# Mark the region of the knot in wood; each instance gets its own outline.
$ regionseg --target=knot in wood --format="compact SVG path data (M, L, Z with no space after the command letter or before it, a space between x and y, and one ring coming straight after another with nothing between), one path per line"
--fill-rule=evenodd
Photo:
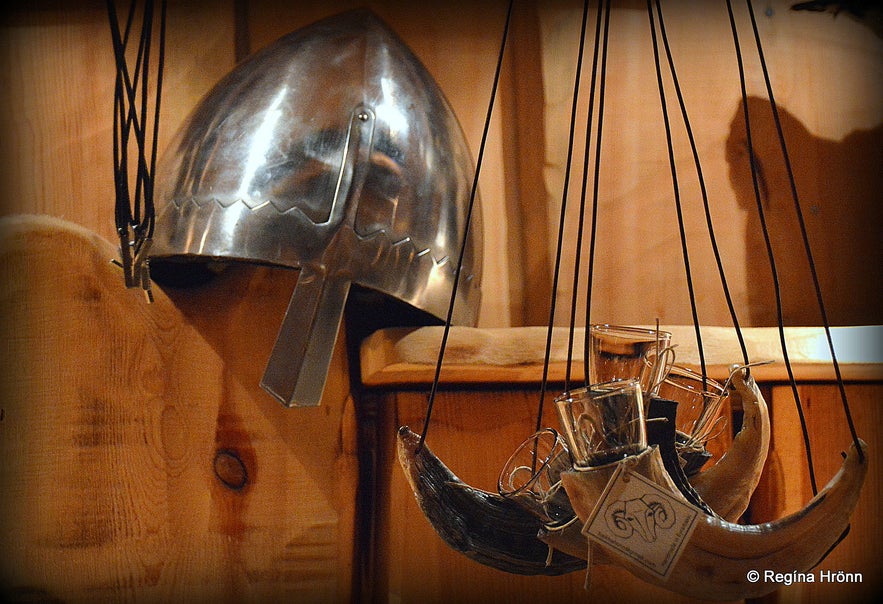
M236 452L228 449L223 449L216 452L213 466L215 475L224 486L235 491L240 491L248 484L248 471L245 464Z

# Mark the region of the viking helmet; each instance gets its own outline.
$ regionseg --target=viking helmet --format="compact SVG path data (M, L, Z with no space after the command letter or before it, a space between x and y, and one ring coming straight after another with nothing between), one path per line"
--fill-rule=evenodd
M320 403L335 340L352 283L400 300L440 320L453 308L453 323L475 325L480 299L481 220L477 202L469 219L468 212L474 169L460 126L437 84L404 43L370 11L358 10L329 18L285 36L240 64L208 93L187 119L161 162L156 192L157 218L150 262L155 273L192 261L239 261L300 269L297 283L260 385L284 405L308 406ZM458 278L457 298L451 308L451 296Z

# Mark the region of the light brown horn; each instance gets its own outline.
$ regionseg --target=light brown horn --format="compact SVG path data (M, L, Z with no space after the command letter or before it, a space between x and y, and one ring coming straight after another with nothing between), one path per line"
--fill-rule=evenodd
M739 525L715 517L700 515L696 527L668 579L664 581L641 565L603 544L593 545L593 549L604 553L612 562L625 568L641 579L692 598L726 600L760 597L777 589L780 584L763 580L763 572L784 573L805 572L814 567L840 538L847 527L865 478L868 462L855 446L851 446L842 467L826 486L801 510L773 522L757 525ZM593 511L617 464L588 471L569 471L562 474L562 483L580 520L586 522ZM687 503L666 473L658 449L652 448L624 463L634 463L633 470L649 478L679 499ZM749 581L749 571L761 572L761 580L754 582Z
M732 377L736 396L741 398L743 413L742 426L728 450L715 465L688 480L704 502L717 514L728 521L735 522L745 511L758 484L767 458L770 441L770 423L767 405L756 383L743 367Z

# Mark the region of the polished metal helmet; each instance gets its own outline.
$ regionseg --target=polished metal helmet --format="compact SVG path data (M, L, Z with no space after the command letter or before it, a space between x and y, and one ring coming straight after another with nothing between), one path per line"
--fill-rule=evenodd
M480 299L481 218L477 202L467 230L467 210L475 171L460 126L437 84L405 44L371 11L359 10L332 17L285 36L240 64L208 93L185 122L160 164L156 191L157 219L149 266L156 276L190 260L241 261L300 269L298 281L260 385L285 405L319 405L333 348L351 283L386 294L441 320L447 316L455 280L459 278L453 323L475 325ZM457 270L462 247L463 267Z

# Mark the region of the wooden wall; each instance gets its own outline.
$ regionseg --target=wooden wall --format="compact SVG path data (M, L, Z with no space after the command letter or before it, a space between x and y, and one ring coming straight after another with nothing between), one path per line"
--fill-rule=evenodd
M108 262L114 247L91 231L61 219L24 217L0 220L0 340L0 549L0 593L5 601L230 601L347 601L353 592L358 531L356 526L359 461L355 402L350 392L343 338L332 359L334 378L324 392L321 406L293 411L282 407L259 387L260 375L285 310L295 274L279 269L240 267L208 286L181 292L173 299L158 289L155 304L145 304L139 291L122 288L119 270Z
M845 13L791 12L789 1L753 2L764 54L788 147L799 196L831 321L836 324L879 323L881 247L875 239L881 223L881 162L883 111L883 41L879 35L880 11L858 20ZM611 17L605 100L592 321L651 325L655 316L672 325L692 322L648 18L645 1L622 1ZM701 162L714 230L741 324L774 325L777 317L768 259L750 174L736 54L725 2L662 2L667 38ZM732 3L741 43L764 219L768 225L782 292L783 314L788 325L814 325L822 322L817 306L745 3ZM559 207L566 159L567 130L579 25L578 10L571 2L555 0L540 13L545 48L543 69L546 116L546 183L550 207ZM660 49L689 257L701 324L731 324L710 243L695 167L664 53ZM576 224L587 100L580 107L574 188L568 207L569 224ZM589 90L591 47L582 89ZM558 289L568 298L572 281L568 277ZM575 229L569 229L568 241L575 241ZM553 245L553 236L537 244ZM564 256L573 258L573 244ZM549 223L558 218L550 211Z
M69 5L53 2L41 2L5 11L0 38L0 72L3 82L0 103L3 136L0 145L2 213L43 213L77 222L116 243L113 216L113 91L115 70L106 3L93 1ZM161 150L198 99L233 66L235 28L233 3L185 2L172 4L168 20L167 68L159 146Z
M832 324L880 323L881 248L874 238L879 227L883 49L877 13L858 19L849 14L793 12L787 0L778 0L756 7L759 29L794 168L803 212ZM480 179L485 225L483 326L540 325L548 323L582 2L553 0L539 4L520 0L516 2ZM0 42L0 132L0 185L3 213L38 212L73 220L113 240L111 155L112 57L104 2L69 5L45 1L4 12ZM595 322L680 324L692 322L664 136L645 4L636 0L614 2L607 73L592 316ZM400 0L351 1L181 0L170 2L168 50L160 149L198 99L242 57L284 34L326 16L366 4L388 22L416 52L449 97L475 156L479 151L507 6L505 0L436 3L429 7ZM771 272L749 175L735 56L724 3L667 2L664 17L673 57L702 161L716 238L741 324L774 325L776 318ZM735 2L744 55L765 221L769 223L787 324L820 324L790 194L744 6ZM700 323L729 324L730 318L713 257L689 148L676 106L671 104L674 146ZM572 286L592 41L589 35L576 130L556 323L567 324ZM587 247L582 255L581 283L585 286ZM862 283L863 295L853 295L847 284ZM590 6L589 31L593 32L595 5ZM665 94L671 103L675 97L669 81Z
M292 595L308 576L330 602L359 590L357 509L359 431L346 356L339 346L322 409L294 420L257 388L258 375L294 279L237 273L206 298L166 299L146 308L136 293L114 288L113 274L103 260L113 251L112 104L114 70L105 3L94 0L72 3L40 0L2 12L0 28L0 215L43 214L68 221L61 230L74 238L42 237L23 242L5 222L2 289L4 349L0 415L4 494L4 532L28 553L21 571L56 588L77 575L80 595L100 584L103 593L162 598L184 584L195 593L210 583L217 599ZM879 227L883 46L875 18L788 12L788 1L774 0L761 6L760 27L787 133L832 324L881 323ZM517 0L481 175L485 230L483 327L540 326L548 321L580 2ZM171 0L160 149L204 93L247 54L321 17L366 3L399 32L439 82L459 117L474 155L479 152L507 3L503 0L421 3L400 1ZM677 238L642 3L621 0L614 11L606 111L599 239L591 320L641 324L692 323L684 291L683 263ZM745 132L739 128L738 93L725 18L718 7L676 1L667 3L667 26L713 201L712 210L736 306L745 325L766 325L775 320L758 221L746 178ZM693 184L684 195L702 323L727 325L730 317L718 288ZM768 116L757 121L755 161L763 173L762 205L774 227L794 222ZM798 259L799 241L778 229L774 243L786 292L785 315L790 324L818 324ZM225 487L213 460L246 444L261 463L253 490L244 493ZM268 557L275 530L283 535L293 573L277 582L241 561L278 569ZM748 79L752 114L768 110L754 58ZM567 244L559 289L562 310L569 305L573 247ZM320 545L328 569L316 568L298 546ZM110 333L93 321L99 302L112 307ZM678 162L690 164L682 133L674 146ZM128 378L146 378L142 388L129 400ZM568 204L568 242L572 242L575 204ZM214 579L237 565L225 584ZM96 425L108 413L117 425ZM110 374L107 390L94 390ZM581 188L575 172L572 195Z

